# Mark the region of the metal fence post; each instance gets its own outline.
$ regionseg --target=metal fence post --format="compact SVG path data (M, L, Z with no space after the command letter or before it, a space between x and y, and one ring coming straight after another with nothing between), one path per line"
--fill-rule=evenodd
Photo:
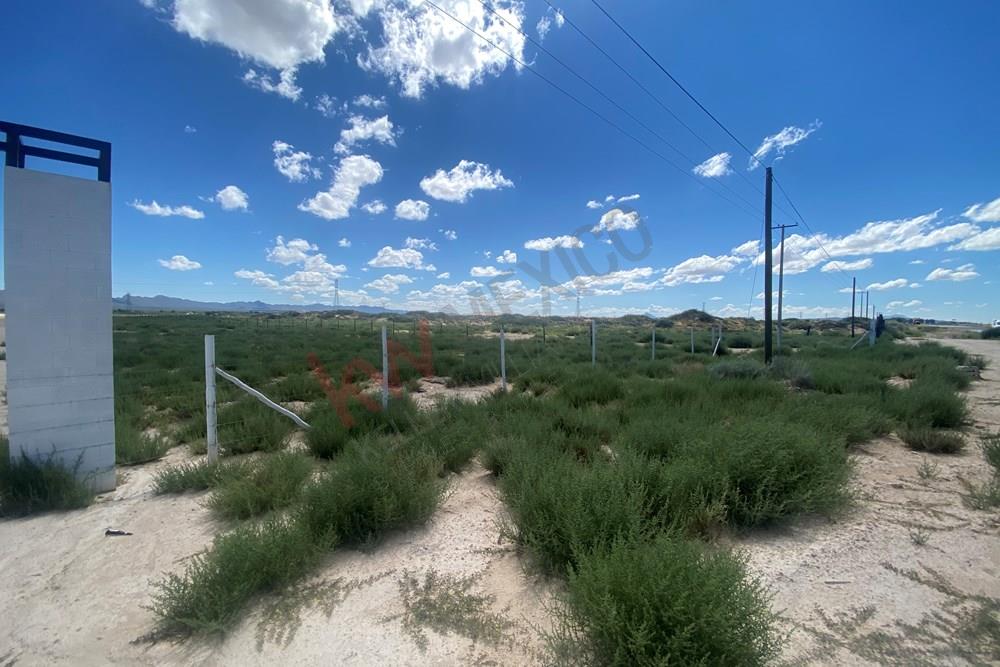
M381 329L382 355L382 404L383 410L388 409L389 395L389 365L388 356L387 333L386 327L384 324Z
M694 332L694 328L692 328L691 331L690 336L690 340L691 352L693 355L695 351Z
M591 319L591 341L592 363L592 367L596 367L596 321Z
M505 334L503 326L501 324L500 331L500 359L501 381L501 387L504 392L507 388L506 366L505 359Z
M215 347L214 335L204 335L205 367L206 431L206 442L207 458L209 463L214 463L218 457L216 398Z

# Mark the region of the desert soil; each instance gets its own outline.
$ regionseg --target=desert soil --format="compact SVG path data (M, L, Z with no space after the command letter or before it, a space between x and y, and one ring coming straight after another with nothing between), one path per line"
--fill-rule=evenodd
M118 488L85 510L0 522L0 665L200 664L515 665L538 664L559 585L530 573L499 528L505 515L491 476L477 464L450 479L450 494L427 526L392 535L371 551L339 550L292 596L259 599L235 629L222 638L151 642L141 639L154 628L149 605L154 583L166 572L177 572L227 526L213 520L205 504L206 494L155 497L151 491L154 472L190 457L179 447L158 463L121 469ZM864 445L857 453L856 504L835 521L811 519L734 540L748 555L751 567L770 588L788 640L782 661L787 664L975 664L962 650L956 616L977 606L972 594L1000 598L1000 526L996 515L965 508L961 478L974 483L985 481L988 469L975 445L956 457L913 453L893 436ZM450 577L473 577L472 591L494 596L489 610L509 622L500 640L490 643L409 625L400 583L408 574L420 578L431 571ZM948 343L990 358L992 366L968 393L973 419L972 434L1000 430L1000 344L965 339ZM926 461L933 462L935 477L924 480L916 471ZM128 537L104 537L106 527L134 532ZM935 613L944 625L922 624ZM916 545L913 535L926 535L926 544Z
M975 484L987 481L990 471L978 446L978 435L1000 431L1000 342L979 340L946 340L942 342L989 359L990 366L966 393L973 420L964 452L957 455L936 455L911 451L895 435L879 439L856 448L855 504L836 520L807 519L774 531L756 531L735 542L748 553L752 570L758 573L774 595L772 605L788 638L782 660L786 664L859 665L942 665L985 664L963 633L970 614L991 607L995 624L1000 590L1000 514L966 508L962 479ZM935 471L933 478L923 479L917 471L925 464ZM992 605L974 596L994 598ZM991 638L995 651L1000 637Z

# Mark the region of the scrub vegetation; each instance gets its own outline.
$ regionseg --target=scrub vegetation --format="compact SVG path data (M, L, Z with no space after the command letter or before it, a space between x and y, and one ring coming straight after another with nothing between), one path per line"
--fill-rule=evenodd
M544 343L539 319L506 316L492 322L436 321L430 328L433 373L460 387L495 382L500 362L496 330L527 334L506 341L509 390L475 403L447 403L431 412L418 412L410 398L421 372L421 340L411 317L387 321L391 338L407 348L393 376L395 392L388 411L371 410L357 398L345 402L349 424L326 397L381 366L378 321L323 315L271 317L149 315L117 317L115 352L119 386L131 392L120 407L138 433L154 427L167 444L204 449L202 334L215 333L218 365L280 401L301 402L296 408L313 427L303 434L306 447L287 452L294 424L219 381L220 462L167 467L155 480L158 493L210 490L209 505L233 526L184 569L159 581L153 603L163 633L220 632L231 626L255 596L300 582L335 548L374 548L388 532L425 523L439 506L451 475L476 456L494 475L511 517L504 528L540 570L565 581L553 654L579 664L763 664L774 657L780 642L764 588L748 571L744 559L716 538L812 513L835 514L847 504L851 447L895 430L914 449L957 451L967 411L959 391L969 383L963 353L931 343L902 346L886 336L875 346L850 350L851 339L835 327L785 335L784 355L768 368L759 359L759 329L727 334L716 358L706 326L691 345L690 329L669 319L656 322L656 359L651 359L651 323L644 318L625 318L598 325L597 367L591 367L588 326L578 321L547 318ZM432 627L482 599L452 595L454 600L413 607ZM416 600L435 587L414 578L408 585ZM912 380L904 389L887 381L896 376ZM317 359L330 383L312 371ZM462 631L487 635L492 626Z

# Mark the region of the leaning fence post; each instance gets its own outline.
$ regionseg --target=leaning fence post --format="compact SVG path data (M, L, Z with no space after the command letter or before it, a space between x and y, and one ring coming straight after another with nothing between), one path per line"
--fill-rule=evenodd
M500 359L501 381L501 389L506 392L507 386L505 354L505 335L503 325L500 326Z
M655 361L656 341L656 328L654 323L652 328L651 337L651 361Z
M214 463L218 457L216 398L215 347L214 335L208 335L204 336L205 358L205 388L206 410L206 440L207 458L209 463Z
M596 367L596 321L591 319L591 341L592 363L592 367Z
M386 327L384 324L381 329L382 355L382 404L383 410L388 409L389 393L389 365L388 356L387 333Z

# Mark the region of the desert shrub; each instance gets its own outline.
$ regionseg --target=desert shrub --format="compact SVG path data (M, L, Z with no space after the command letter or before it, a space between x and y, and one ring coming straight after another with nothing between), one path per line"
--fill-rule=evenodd
M333 458L344 448L348 441L366 434L395 433L405 433L410 431L421 423L421 418L415 405L408 397L391 397L387 409L370 410L359 400L348 400L347 410L350 417L349 424L345 421L337 410L326 401L318 402L309 413L309 423L311 428L306 431L305 436L307 444L314 455L321 458Z
M302 575L315 561L319 553L306 531L297 523L275 519L259 524L244 524L229 533L217 537L210 551L195 556L181 574L169 574L165 579L154 583L152 609L159 618L160 630L168 633L221 632L231 625L246 602L255 595L287 585Z
M206 461L183 463L166 468L157 472L154 477L153 484L154 491L158 494L181 493L188 491L199 491L214 488L230 478L239 478L248 473L248 462L244 459L210 462Z
M725 335L725 341L729 348L736 349L750 349L756 346L755 341L753 336L747 333L730 333Z
M451 370L447 383L449 387L482 385L492 383L499 374L498 366L499 361L494 364L484 362L478 363L472 359L457 366Z
M701 434L679 443L675 454L662 469L658 493L669 521L684 529L698 531L706 527L706 520L716 516L720 522L733 526L748 527L772 522L803 512L827 512L838 509L846 498L844 488L849 471L849 464L843 444L835 435L817 432L811 425L780 419L748 416L704 425Z
M590 403L602 405L620 398L624 395L624 389L622 381L604 369L585 368L587 369L578 369L567 377L559 394L561 398L572 406L577 407Z
M304 488L297 517L316 543L324 544L333 540L355 544L372 542L391 529L424 522L438 506L443 487L438 477L441 466L440 461L431 454L409 447L398 447L384 439L368 437L350 442L334 465L320 480Z
M647 544L617 540L608 551L595 550L582 555L578 567L569 576L565 620L561 636L584 647L586 662L603 665L763 665L775 656L780 643L771 626L772 619L764 586L747 572L745 558L723 549L715 549L699 543L662 536Z
M735 359L718 362L708 367L708 371L711 376L717 379L752 379L764 376L767 371L766 367L761 363L757 361L748 359Z
M957 395L953 387L940 380L922 378L913 382L908 388L894 392L890 397L888 403L889 410L898 420L910 426L921 426L939 428L953 428L961 426L965 421L967 413L965 402L961 396Z
M892 419L886 414L878 403L863 395L814 393L807 396L797 397L787 407L787 420L810 424L818 432L842 436L845 446L854 446L891 432L893 425Z
M85 482L78 480L73 471L64 467L51 456L41 460L35 460L22 453L21 458L10 460L8 439L0 437L0 516L20 516L47 511L61 511L86 507L93 500L93 493Z
M529 392L536 396L538 396L560 385L564 375L562 371L559 367L545 365L532 368L529 370L518 375L514 383L515 388L523 392Z
M346 445L350 436L349 431L338 413L324 402L320 406L310 411L308 419L311 428L305 432L305 438L307 445L314 456L330 459L340 453Z
M437 456L446 470L458 473L475 454L485 434L489 432L489 426L484 412L475 405L456 400L438 407L432 425L413 434L410 439L413 444Z
M981 332L981 339L1000 339L1000 327L993 327L985 329Z
M222 517L230 519L245 519L288 506L296 497L303 482L312 471L313 463L308 457L298 453L281 452L261 457L248 464L245 472L239 476L229 475L217 485L208 502L209 506Z
M980 444L982 452L988 464L992 467L994 474L1000 475L1000 432L982 437Z
M965 442L961 434L932 428L927 426L903 426L898 433L899 437L913 450L934 453L945 453L950 454L960 452L964 447Z
M655 527L649 519L653 507L649 492L638 466L600 461L585 465L564 454L529 446L510 453L498 483L513 520L515 539L535 555L543 569L554 573L566 572L568 566L574 565L580 552L609 547L617 538L638 538L648 536Z
M221 449L227 454L237 454L255 451L276 451L284 446L286 437L294 427L293 421L250 397L242 397L218 410L218 439Z
M803 389L815 389L815 384L811 372L807 365L800 360L782 356L774 359L768 370L771 377L786 381L796 388Z
M161 459L170 447L169 441L162 436L143 432L132 421L120 414L116 414L115 425L115 451L116 463L120 465L135 465Z

